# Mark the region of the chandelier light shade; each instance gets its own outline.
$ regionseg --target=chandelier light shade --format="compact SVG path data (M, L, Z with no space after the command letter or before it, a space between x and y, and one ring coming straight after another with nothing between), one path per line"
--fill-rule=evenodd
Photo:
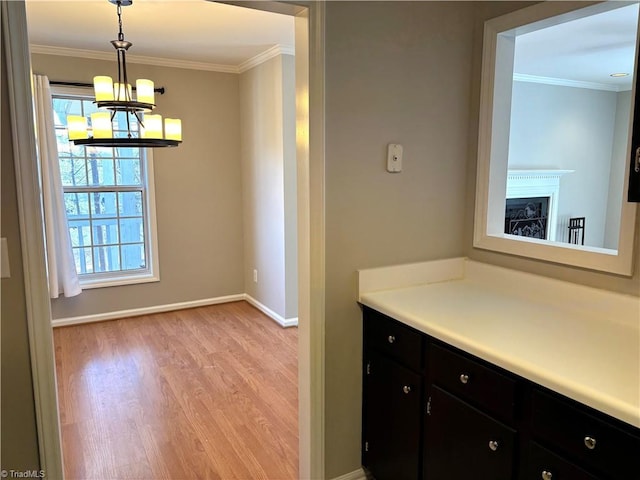
M166 118L164 123L165 127L165 138L178 141L182 141L181 119Z
M131 5L133 0L107 0L117 6L118 25L119 25L118 39L110 41L117 53L117 76L115 81L109 76L94 76L95 105L104 110L90 114L90 129L86 118L75 115L68 115L67 122L69 139L76 145L82 145L102 147L122 146L137 147L169 147L178 146L182 141L181 119L166 118L163 124L161 115L151 114L155 107L155 87L153 81L146 79L136 79L135 91L136 95L134 99L132 86L127 77L126 52L133 44L125 40L122 27L121 7ZM114 121L122 122L124 117L127 127L116 125ZM133 117L138 122L139 129L132 128ZM117 136L114 132L119 131L124 132ZM124 111L124 116L116 114Z
M68 115L67 117L68 134L70 142L72 140L82 139L87 137L87 121L85 117L76 115Z

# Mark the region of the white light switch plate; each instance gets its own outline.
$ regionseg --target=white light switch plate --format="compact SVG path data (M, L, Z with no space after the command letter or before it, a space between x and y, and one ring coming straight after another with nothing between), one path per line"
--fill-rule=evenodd
M0 274L1 278L10 278L10 266L8 253L7 238L1 238L1 257Z
M397 173L402 171L402 161L403 149L402 145L398 144L388 144L387 171L391 173Z

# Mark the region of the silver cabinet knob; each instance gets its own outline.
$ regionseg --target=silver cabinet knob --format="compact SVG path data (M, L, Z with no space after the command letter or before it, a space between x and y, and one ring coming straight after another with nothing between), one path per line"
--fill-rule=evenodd
M388 341L391 345L392 344L394 343L396 339L395 340L395 336L391 335L389 335L388 337Z
M584 443L587 448L591 450L595 449L596 445L596 439L589 436L586 436L584 439Z
M542 480L552 480L553 476L553 475L551 472L544 470L541 475Z
M499 442L497 441L491 440L493 441L489 441L489 446L490 450L495 451L497 451L499 446Z
M404 388L402 389L405 394L409 394L411 391L411 387L406 385L402 387Z
M459 378L460 382L463 384L467 384L469 380L469 375L467 374L461 374Z

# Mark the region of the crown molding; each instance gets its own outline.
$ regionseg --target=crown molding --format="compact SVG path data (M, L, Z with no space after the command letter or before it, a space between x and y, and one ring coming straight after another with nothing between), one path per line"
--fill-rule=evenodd
M155 57L142 56L127 54L127 62L131 63L167 67L211 71L223 73L239 73L238 67L233 65L225 65L174 59L167 59ZM91 59L113 61L114 57L113 53L62 47L56 47L31 44L30 49L31 53L64 56Z
M275 45L267 50L253 57L242 63L238 67L239 73L243 73L248 70L257 66L271 59L280 55L295 55L295 51L294 47L292 47L281 45Z
M128 54L127 59L128 63L151 65L156 66L199 70L238 74L246 71L279 55L294 55L295 51L294 47L280 45L276 45L263 52L245 61L238 65L225 65L174 59L134 55ZM31 53L64 56L100 60L113 61L114 57L113 53L90 50L32 44L30 48Z
M519 81L533 83L538 83L551 85L566 86L578 88L619 92L629 90L631 89L621 85L615 85L593 82L578 81L566 79L533 75L514 73L513 78L514 81Z

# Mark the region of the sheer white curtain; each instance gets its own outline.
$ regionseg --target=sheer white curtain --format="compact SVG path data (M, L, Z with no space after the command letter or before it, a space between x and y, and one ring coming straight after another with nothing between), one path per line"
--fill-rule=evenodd
M62 184L59 166L51 94L48 77L41 75L34 75L34 95L38 151L41 165L47 258L49 289L51 298L58 298L60 294L69 297L80 294L81 290L72 251L69 231L67 226Z

